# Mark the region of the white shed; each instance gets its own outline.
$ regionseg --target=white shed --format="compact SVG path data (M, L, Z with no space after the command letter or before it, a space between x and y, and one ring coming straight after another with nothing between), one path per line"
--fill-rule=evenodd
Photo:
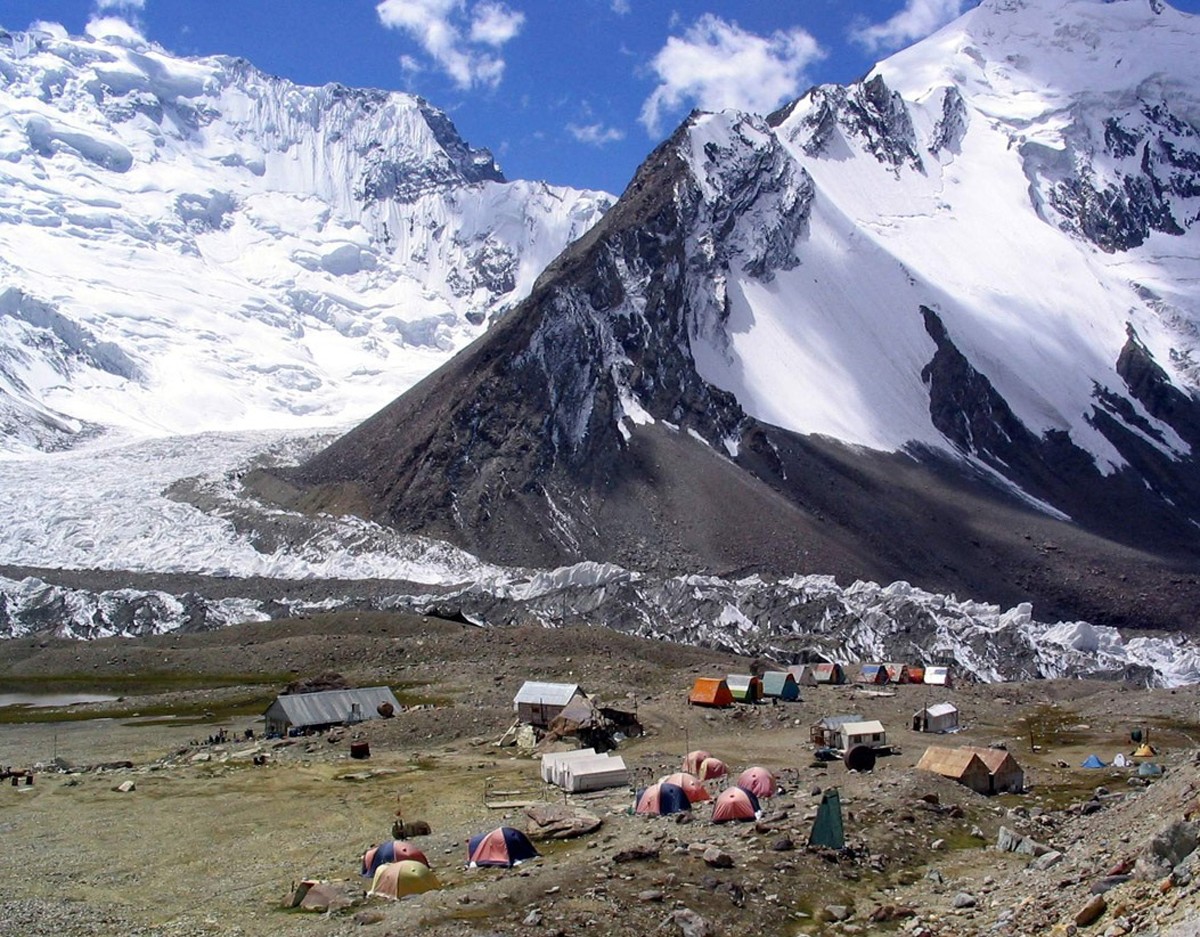
M629 784L629 773L622 757L605 754L573 759L561 763L556 771L557 777L555 783L567 792L574 793L592 791Z
M914 731L934 733L943 733L957 730L960 724L958 708L948 701L927 706L913 714L912 726Z
M543 781L549 783L556 783L556 772L560 766L569 761L597 755L593 747L575 750L547 753L542 756L541 769L541 776Z
M869 720L860 722L847 722L841 725L837 731L838 747L844 750L848 750L857 745L866 745L873 748L886 748L888 744L885 730L881 722L877 720Z
M547 728L550 724L577 695L582 695L582 691L578 685L537 681L526 681L515 696L513 705L520 721L542 728Z

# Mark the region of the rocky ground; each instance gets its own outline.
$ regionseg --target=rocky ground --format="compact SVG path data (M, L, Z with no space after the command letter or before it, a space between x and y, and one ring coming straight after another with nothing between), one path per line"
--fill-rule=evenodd
M961 686L947 692L912 685L874 696L847 687L806 689L803 702L715 711L686 706L686 691L695 675L746 671L752 663L715 652L631 638L600 629L479 628L435 619L383 614L346 614L136 641L59 642L22 639L0 643L0 691L37 687L108 690L124 699L38 714L0 710L0 764L23 768L57 758L73 770L38 772L32 785L0 786L0 935L304 935L683 934L1029 934L1200 934L1198 831L1200 688L1149 691L1084 681ZM512 722L511 697L526 678L577 681L604 699L635 708L648 732L619 747L639 786L677 768L685 750L703 747L740 769L758 763L779 775L785 790L767 802L760 823L712 825L703 807L687 823L631 815L630 789L569 797L542 784L532 753L495 744ZM242 739L285 681L326 671L338 671L357 684L389 683L407 708L394 718L287 744ZM512 871L465 869L466 838L499 825L526 826L524 802L565 804L601 818L599 830L576 839L538 844L543 856ZM445 888L396 903L364 898L357 865L364 848L388 838L396 815L429 823L431 834L417 838ZM988 798L914 768L928 742L1006 745L1025 767L1028 793ZM812 760L807 727L824 714L855 712L883 721L898 750L864 775ZM1144 786L1126 769L1077 767L1087 755L1128 751L1133 727L1149 728L1167 774ZM850 849L839 854L805 848L821 789L840 788ZM956 737L932 739L908 730L912 710L947 697L961 707L966 729ZM296 883L308 877L336 882L333 910L311 913L284 907ZM349 758L351 741L369 741L369 760ZM1028 852L1000 851L1024 838ZM208 743L223 728L229 743Z

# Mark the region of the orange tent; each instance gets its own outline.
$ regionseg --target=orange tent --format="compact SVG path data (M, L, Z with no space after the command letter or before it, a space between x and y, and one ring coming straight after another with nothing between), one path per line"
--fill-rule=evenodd
M696 774L702 780L707 780L724 776L728 773L728 769L725 763L719 759L714 757L707 757L701 764L699 770Z
M724 707L731 706L734 702L732 694L727 683L724 678L701 678L696 679L688 699L689 704L717 707Z
M711 800L712 796L703 785L700 779L691 773L683 772L678 772L660 779L660 783L665 783L678 786L683 790L689 802L693 804L699 802Z
M755 766L747 769L740 774L737 781L737 786L751 792L760 798L773 796L776 790L776 783L772 773L761 767Z

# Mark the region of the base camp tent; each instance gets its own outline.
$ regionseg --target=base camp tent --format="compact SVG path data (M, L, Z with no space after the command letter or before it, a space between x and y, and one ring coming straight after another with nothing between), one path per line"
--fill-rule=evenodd
M426 864L412 859L382 864L375 873L368 895L398 899L403 897L441 888L441 883Z
M366 851L362 858L361 874L365 876L373 876L379 867L385 864L407 860L411 860L423 863L428 866L429 862L422 851L410 843L400 840L394 840L385 842Z
M727 707L733 705L734 699L729 687L724 678L702 678L695 680L688 699L689 704L716 707Z
M1096 754L1092 754L1080 764L1082 767L1092 769L1103 768L1107 766Z
M510 827L499 827L487 833L474 836L468 842L468 863L472 866L490 866L511 867L523 861L540 856L526 835L520 831Z
M776 790L776 781L771 772L764 768L757 766L748 768L740 774L737 780L737 786L752 793L759 798L774 796Z
M635 802L635 813L643 815L662 816L691 810L691 803L682 787L670 783L661 782L651 785L638 793Z
M715 757L710 756L701 763L697 775L703 781L726 776L728 772L728 768L725 762Z
M882 685L888 683L888 672L885 665L878 663L862 663L854 679L855 684Z
M751 703L758 703L763 698L763 685L759 676L731 674L726 676L725 681L734 700L738 702Z
M799 686L795 678L791 673L784 671L767 671L762 675L763 696L770 698L775 698L787 701L794 701L799 700L800 696Z
M682 765L682 770L687 773L699 776L701 764L707 759L711 757L710 753L704 750L693 750L685 755Z
M841 850L845 845L844 827L839 792L835 787L824 791L822 795L822 800L807 845L824 847Z
M798 686L802 687L806 686L813 687L817 686L818 682L815 674L814 665L793 665L787 668L787 672L791 673Z
M713 823L733 821L752 821L758 819L760 808L757 797L751 792L739 787L732 787L720 793L714 803L712 818Z
M711 800L712 796L697 776L686 772L677 772L660 779L660 783L672 784L682 789L690 803L696 803Z

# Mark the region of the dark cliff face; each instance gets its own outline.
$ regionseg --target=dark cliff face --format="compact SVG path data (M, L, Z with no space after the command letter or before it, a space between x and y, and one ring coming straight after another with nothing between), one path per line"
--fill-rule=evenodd
M286 478L288 503L313 510L353 510L407 532L448 540L490 560L547 567L589 558L662 571L829 572L841 581L906 579L925 588L1010 603L1032 600L1043 617L1085 618L1099 623L1172 627L1200 597L1196 573L1200 565L1200 473L1191 450L1200 440L1200 400L1176 386L1133 332L1114 368L1126 387L1096 388L1089 421L1125 464L1104 469L1065 432L1034 433L957 345L938 312L928 307L893 312L920 315L936 349L919 376L928 393L930 419L948 446L880 454L800 435L750 419L732 395L700 379L691 351L694 338L721 348L728 317L725 283L732 270L765 283L798 263L818 193L809 175L789 156L771 131L788 120L787 108L768 119L696 115L652 154L606 219L547 268L529 299L448 365ZM835 128L896 174L924 172L919 143L903 103L878 79L850 89L817 89L800 146L818 159ZM1188 162L1179 151L1147 163L1147 132L1116 122L1107 128L1109 156L1155 180ZM1105 225L1062 177L1062 165L1023 151L1033 183L1057 178L1060 217L1077 220L1077 235L1089 237ZM948 89L925 153L956 152L969 123L962 97ZM1162 198L1179 196L1191 184L1175 176ZM722 120L722 134L693 133L705 120ZM1099 245L1120 250L1121 237Z

